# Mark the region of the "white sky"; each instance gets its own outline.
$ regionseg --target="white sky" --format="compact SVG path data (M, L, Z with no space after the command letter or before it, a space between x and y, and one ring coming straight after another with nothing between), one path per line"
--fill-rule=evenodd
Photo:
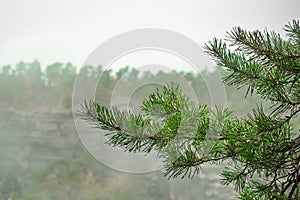
M71 62L78 66L82 65L90 53L103 42L114 36L123 32L139 28L161 28L175 31L187 36L202 46L206 42L214 37L223 38L226 32L234 26L239 26L249 29L262 29L267 26L271 30L281 31L283 26L293 19L300 19L300 0L230 0L225 1L209 0L205 1L197 0L159 0L78 0L0 0L0 66L7 64L15 64L20 61L30 62L37 58L44 66L57 61L62 62Z

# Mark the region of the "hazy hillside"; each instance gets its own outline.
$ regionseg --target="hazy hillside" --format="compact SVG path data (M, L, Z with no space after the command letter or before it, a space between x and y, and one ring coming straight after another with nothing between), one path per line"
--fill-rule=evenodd
M99 199L172 199L229 199L232 189L221 185L218 175L220 168L204 167L203 173L193 179L168 180L162 176L162 171L143 174L129 174L116 171L96 161L81 144L75 128L71 108L73 84L76 76L81 82L81 88L89 87L90 81L97 78L97 74L102 73L102 68L87 66L76 73L76 68L71 64L56 63L49 66L43 72L38 61L31 63L21 62L15 66L4 66L0 71L0 199L7 199L11 197L15 199L70 199L74 200ZM137 71L129 68L124 68L115 74L110 71L103 72L96 93L96 98L104 104L109 104L110 99L117 84L123 85L119 97L126 96L126 88L131 88L138 84L149 81L161 81L168 82L176 80L178 75L183 76L192 87L198 100L210 104L220 104L225 103L236 110L238 115L242 115L250 111L258 100L256 96L244 99L244 91L238 91L233 88L226 88L225 97L217 95L224 94L224 88L218 88L221 82L219 74L227 73L223 71L208 72L204 70L202 74L180 73L167 73L161 72L157 74L145 73L141 74ZM134 93L130 102L130 108L137 108L142 98L154 90L156 85L142 87Z

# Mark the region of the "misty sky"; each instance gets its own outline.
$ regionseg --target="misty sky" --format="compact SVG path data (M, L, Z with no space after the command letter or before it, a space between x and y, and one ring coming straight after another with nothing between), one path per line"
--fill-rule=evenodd
M233 0L224 1L210 0L206 1L196 0L179 1L173 0L87 0L83 1L65 0L54 0L50 1L40 0L0 0L0 66L7 64L13 65L21 60L28 62L38 59L44 65L50 64L57 61L64 62L69 61L80 67L92 51L103 42L115 35L138 28L161 28L175 31L184 34L202 46L206 42L214 37L222 38L233 26L239 26L249 29L262 29L267 26L271 30L281 32L283 25L294 19L300 19L300 0L253 0L249 1Z

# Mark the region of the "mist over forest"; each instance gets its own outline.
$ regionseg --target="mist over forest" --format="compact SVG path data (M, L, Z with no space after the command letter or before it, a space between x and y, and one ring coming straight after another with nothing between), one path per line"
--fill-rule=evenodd
M94 199L121 199L125 200L144 199L228 199L232 198L232 188L224 187L220 182L218 174L220 169L216 167L212 168L206 167L201 174L193 179L166 180L162 171L140 174L123 173L112 169L100 163L90 155L81 143L75 129L72 112L72 96L74 81L80 82L81 98L84 98L85 88L90 88L91 82L100 79L95 94L95 99L105 105L110 105L115 89L122 86L117 98L128 95L126 88L133 88L146 82L158 83L179 80L178 76L183 78L186 83L192 88L197 101L211 105L218 104L229 107L235 111L237 115L242 116L250 111L260 102L258 96L254 95L245 98L245 88L238 89L230 87L218 87L222 82L220 76L224 77L229 72L219 69L212 71L204 70L198 74L187 72L167 72L160 71L155 74L148 72L139 72L136 68L124 67L116 72L109 70L104 71L101 66L84 66L79 70L71 63L54 63L43 69L38 61L31 62L20 62L14 66L9 65L3 66L0 70L0 200L5 199L39 199L43 200L54 199ZM158 84L144 86L133 93L129 103L131 108L137 108L141 100L155 90Z

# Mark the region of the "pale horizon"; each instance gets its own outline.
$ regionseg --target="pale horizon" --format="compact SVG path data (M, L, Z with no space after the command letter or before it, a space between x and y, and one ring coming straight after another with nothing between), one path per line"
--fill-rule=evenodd
M36 60L44 67L55 62L72 63L78 68L82 66L91 52L104 42L116 35L136 29L145 28L158 28L170 30L183 34L202 46L208 41L215 37L224 38L226 31L230 31L232 27L237 26L250 30L267 28L283 34L282 27L292 20L300 18L299 8L300 4L299 0L282 1L278 0L274 1L240 1L236 0L230 1L189 1L185 2L177 1L149 1L145 0L137 1L110 1L106 0L98 1L93 0L85 1L45 1L31 0L27 1L5 0L0 2L0 23L1 27L0 40L0 67L9 64L13 66L20 61L29 62ZM125 65L133 66L134 59Z

